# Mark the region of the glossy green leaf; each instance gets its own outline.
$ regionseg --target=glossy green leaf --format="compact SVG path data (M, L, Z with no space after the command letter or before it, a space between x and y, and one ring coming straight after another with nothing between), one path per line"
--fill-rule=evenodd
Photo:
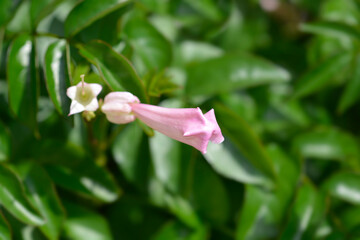
M222 56L225 53L222 49L210 44L205 42L185 41L181 43L180 48L182 59L185 63L199 62Z
M286 82L290 79L289 73L285 70L263 59L254 56L242 54L238 54L236 55L228 55L190 65L187 69L188 78L187 80L186 91L189 96L210 95L229 92L229 91L267 84Z
M5 24L11 15L11 10L10 12L12 5L12 0L2 0L0 3L0 27Z
M147 97L145 93L144 85L131 64L123 55L117 53L109 46L102 42L98 41L94 41L87 44L78 46L81 54L90 62L96 66L100 73L100 75L108 84L113 91L128 91L132 93L138 97L142 101L147 101Z
M222 130L225 135L225 139L227 136L235 146L239 149L241 154L258 170L267 176L271 179L275 179L275 173L273 165L267 154L260 141L249 125L238 115L224 106L220 105L216 105L215 110L218 122Z
M332 176L324 183L323 188L324 189L332 195L332 196L351 203L358 205L360 204L360 175L355 173L351 173L341 172Z
M309 183L304 183L300 188L297 193L296 199L292 208L292 210L290 210L289 219L281 236L280 240L290 240L294 239L299 240L312 239L316 229L323 217L325 210L325 200L323 196Z
M53 184L50 178L42 167L36 165L30 164L17 165L17 169L20 174L25 186L25 191L30 201L39 211L42 216L45 220L45 225L40 226L40 230L50 239L54 239L55 240L59 238L62 227L63 222L65 218L65 213L56 192Z
M59 113L64 114L69 113L69 99L66 95L66 90L69 85L68 72L67 74L66 58L65 54L66 42L62 40L59 40L49 46L46 52L45 57L45 73L48 92L50 97Z
M4 216L3 216L1 212L0 213L0 240L10 240L12 239L12 235L11 232L10 227Z
M67 239L80 240L88 239L95 240L109 240L113 239L110 230L109 226L105 218L99 214L95 212L85 208L83 206L66 201L64 203L67 212L67 216L66 220L64 224L64 234Z
M204 228L200 228L195 230L187 227L177 221L172 221L168 222L154 235L152 239L155 240L167 240L171 239L192 240L203 240L207 239L207 235L208 233L206 229Z
M194 162L192 182L192 196L194 208L203 219L205 219L211 223L217 225L225 224L228 219L230 214L229 209L229 200L227 192L222 180L210 167L205 161L198 161L201 159L193 159Z
M358 159L359 155L358 144L354 137L347 133L337 129L333 128L323 128L310 132L304 133L295 138L293 145L293 149L304 157L309 157L322 159L329 160L338 160L349 161L353 159Z
M112 147L112 152L116 163L119 167L127 180L133 183L142 190L146 185L148 176L149 166L150 162L144 150L139 153L138 149L144 149L146 145L144 141L144 135L142 129L135 123L131 124L119 134L116 138Z
M162 210L154 206L149 204L136 196L132 195L124 195L121 199L110 206L106 207L104 213L108 221L113 235L113 239L151 239L151 236L168 220L168 216L164 215Z
M314 23L308 23L301 25L301 30L306 32L323 35L333 37L348 37L355 40L360 41L360 32L355 28L349 25L338 22L318 22Z
M69 14L65 22L65 32L66 36L70 36L74 35L97 20L114 11L130 3L132 0L106 0L102 1L92 0L86 0L88 1L83 1L73 8L73 9Z
M76 145L59 141L48 141L37 157L38 161L48 163L45 167L50 176L55 183L57 185L89 198L105 202L113 202L119 197L120 191L111 174L105 169L97 165L92 157L87 154L82 148L76 146Z
M34 209L30 204L24 193L23 188L16 175L6 167L0 164L0 203L4 208L21 221L28 224L33 225L40 225L44 224L44 221L38 213Z
M190 0L186 0L184 1L188 4L203 15L211 20L216 21L220 20L221 18L221 12L220 12L218 7L213 0L202 0L194 1Z
M19 5L16 9L12 16L10 18L12 19L7 23L6 28L6 29L9 33L13 33L30 32L31 30L31 21L29 13L30 9L30 1L20 1Z
M31 40L30 36L22 35L15 39L11 47L9 54L7 68L7 73L9 92L9 102L10 107L17 117L31 128L35 128L36 124L37 102L38 90L35 66L35 59L32 40Z
M37 26L38 23L55 9L60 3L64 1L65 0L31 0L30 12L32 24L34 27Z
M182 171L187 170L183 168L187 161L182 161L181 156L181 143L175 141L160 133L156 132L154 136L150 139L150 143L152 159L154 167L155 175L167 188L174 192L180 192L182 184L183 184Z
M207 150L207 152L204 156L205 158L218 174L233 180L243 183L250 184L261 185L269 187L270 183L268 178L251 165L248 161L229 141L225 139L225 142L221 144L217 144L209 143Z
M359 100L360 86L360 56L357 56L355 64L355 68L353 73L350 77L349 83L347 83L345 90L342 95L338 106L338 111L343 112L350 107L357 101Z
M350 207L340 213L339 219L343 224L347 231L349 231L359 225L360 225L360 207L358 206L355 207L351 205ZM331 184L329 185L324 184L326 185L324 186L331 187L327 190L333 190ZM346 201L346 199L342 197L340 198L343 199ZM331 179L330 181L327 182L331 182ZM336 198L336 195L332 195L335 196ZM335 176L331 177L334 178L334 177Z
M296 185L299 177L299 171L292 160L283 152L279 146L275 145L269 145L267 148L268 153L274 163L279 179L277 188L272 191L268 191L262 188L249 185L246 185L246 193L243 206L237 226L236 239L269 239L267 238L278 236L281 230L281 226L280 224L283 220L295 190Z
M111 177L108 172L92 163L92 164L83 161L72 168L63 167L59 166L50 166L46 167L46 169L56 185L60 186L64 188L72 191L81 195L105 202L112 202L116 200L119 195L119 191L114 181ZM87 161L91 161L90 159Z
M139 18L132 18L126 22L123 31L126 37L133 48L135 53L138 57L138 59L134 59L135 63L139 62L138 70L143 73L145 73L152 70L159 71L170 65L171 60L172 56L172 49L170 44L165 37L160 34L147 20Z
M153 205L164 208L176 216L177 218L188 226L196 229L201 227L202 225L200 218L194 208L189 201L178 195L170 193L162 183L154 177L150 179L149 186L149 198Z
M2 122L0 120L0 162L3 161L7 160L9 158L10 150L10 137L8 132L6 128Z
M357 4L357 1L351 0L345 0L341 1L333 0L327 0L321 5L320 12L319 14L321 19L334 22L333 21L346 23L351 25L355 25L360 23L360 17L359 8Z
M334 56L326 60L307 73L297 81L297 85L295 86L295 90L293 96L295 98L305 97L306 96L314 93L320 90L331 82L331 81L335 76L343 71L343 69L349 65L351 60L351 53L345 52Z

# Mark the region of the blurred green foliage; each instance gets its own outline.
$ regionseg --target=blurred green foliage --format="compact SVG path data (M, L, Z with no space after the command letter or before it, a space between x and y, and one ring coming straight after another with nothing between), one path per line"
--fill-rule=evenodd
M136 239L169 240L176 239L199 240L332 239L360 239L360 129L360 3L356 0L283 0L54 0L0 0L0 240L19 239L68 239L79 240ZM111 125L99 111L95 120L87 122L79 115L68 117L70 103L65 90L80 81L80 74L86 74L86 82L99 83L103 86L101 98L111 91L130 91L146 103L170 107L201 107L204 111L213 108L226 140L222 145L210 144L205 155L192 148L153 131L137 121L127 125Z

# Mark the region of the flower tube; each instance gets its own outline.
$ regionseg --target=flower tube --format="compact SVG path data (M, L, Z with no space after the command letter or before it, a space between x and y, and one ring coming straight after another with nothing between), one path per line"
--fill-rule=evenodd
M102 111L106 114L108 121L119 124L126 123L133 121L137 118L155 130L169 137L194 147L205 154L209 140L215 143L221 143L224 139L217 123L213 109L205 114L203 114L200 108L167 108L140 103L137 97L127 92L112 92L105 97Z

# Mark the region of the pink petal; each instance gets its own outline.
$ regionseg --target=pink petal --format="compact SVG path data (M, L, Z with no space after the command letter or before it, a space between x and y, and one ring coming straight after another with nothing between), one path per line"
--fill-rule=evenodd
M131 104L132 110L136 117L152 128L174 139L192 146L194 147L203 153L206 153L206 150L209 140L214 141L219 143L223 141L223 137L215 118L213 110L210 111L204 116L199 108L184 108L180 109L170 108L166 108L144 104L138 103Z
M224 140L224 138L221 132L221 130L216 120L214 109L209 110L204 116L213 126L213 133L210 139L210 141L211 141L218 144L223 142Z
M132 94L128 92L112 92L107 95L104 100L104 103L101 109L106 115L107 119L111 122L118 124L123 124L131 122L135 120L135 116L132 114L132 110L130 105L128 104L130 103L139 102L138 98Z

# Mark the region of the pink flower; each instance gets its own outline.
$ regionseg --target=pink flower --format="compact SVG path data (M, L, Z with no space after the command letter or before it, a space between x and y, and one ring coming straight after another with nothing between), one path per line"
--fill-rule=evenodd
M69 115L75 114L84 111L95 111L97 110L99 106L97 98L98 94L102 91L102 86L98 84L88 84L84 82L84 75L81 75L82 81L80 82L75 86L69 87L67 90L67 96L72 100L70 108L70 112Z
M221 143L224 139L217 123L213 109L205 114L203 114L199 108L182 108L178 109L174 108L167 108L140 103L137 97L127 92L112 92L105 97L104 104L101 109L106 115L109 121L118 124L126 123L134 121L136 117L152 128L162 133L167 136L179 141L185 143L194 147L205 154L209 140L215 143Z

